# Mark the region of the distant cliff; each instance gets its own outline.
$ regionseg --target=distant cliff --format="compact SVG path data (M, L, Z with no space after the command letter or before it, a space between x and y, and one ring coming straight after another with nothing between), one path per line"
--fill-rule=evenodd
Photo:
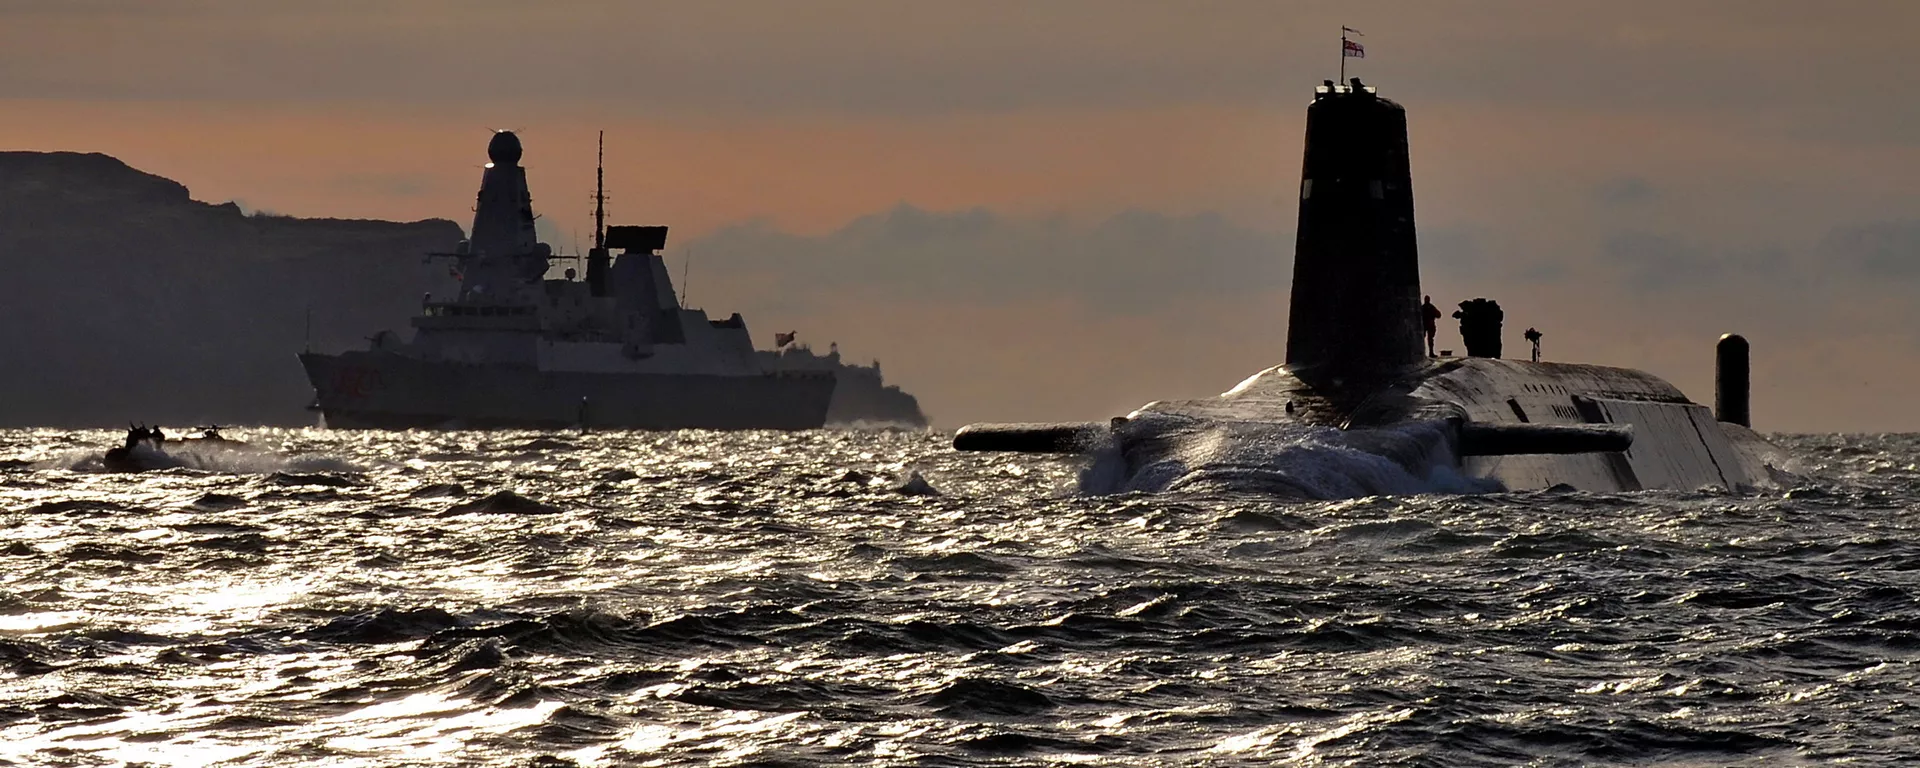
M423 262L425 252L449 249L463 234L457 225L444 219L405 223L245 215L236 205L195 202L181 184L131 168L102 154L0 152L0 383L0 426L109 426L135 420L180 427L204 423L310 425L315 417L303 410L312 395L296 357L306 341L309 307L313 348L328 350L364 345L364 338L383 328L404 331L424 292L449 290L445 264Z

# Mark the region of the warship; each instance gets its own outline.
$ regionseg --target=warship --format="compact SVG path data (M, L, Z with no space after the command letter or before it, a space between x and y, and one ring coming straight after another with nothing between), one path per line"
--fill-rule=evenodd
M1099 491L1253 491L1293 497L1334 498L1450 490L1570 488L1595 492L1715 488L1735 490L1775 484L1783 477L1784 454L1750 429L1748 343L1736 334L1722 337L1717 348L1715 410L1691 401L1676 387L1644 371L1595 365L1498 359L1500 314L1493 302L1463 302L1462 328L1470 349L1464 358L1430 356L1425 346L1405 109L1355 78L1346 83L1323 82L1308 108L1285 362L1253 375L1214 399L1151 403L1106 423L974 424L955 434L956 450L1080 453L1097 457L1088 473L1107 477Z
M818 354L807 345L794 342L794 332L776 334L776 350L759 350L762 364L770 370L822 370L832 372L836 379L834 394L825 419L829 426L864 427L926 428L929 423L914 396L886 383L878 359L864 365L844 361L836 343L830 344L827 354Z
M824 426L837 388L833 369L768 365L738 312L720 320L680 304L662 258L667 226L608 226L605 222L604 162L599 169L593 244L582 276L568 268L563 279L547 279L554 257L551 247L537 240L521 142L511 131L491 136L469 238L444 255L460 283L456 297L442 302L426 296L410 342L384 331L372 336L369 349L327 354L306 351L299 356L316 395L312 406L331 428L411 429L416 428L809 429Z

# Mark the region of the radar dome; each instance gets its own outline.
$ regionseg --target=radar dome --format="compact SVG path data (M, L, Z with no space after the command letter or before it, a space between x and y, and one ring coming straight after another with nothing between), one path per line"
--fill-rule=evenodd
M514 132L502 130L495 133L489 143L488 154L490 160L497 164L509 166L517 165L522 156L522 146Z

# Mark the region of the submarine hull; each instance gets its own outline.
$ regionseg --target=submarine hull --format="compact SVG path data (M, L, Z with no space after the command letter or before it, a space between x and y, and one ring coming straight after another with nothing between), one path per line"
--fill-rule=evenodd
M1430 492L1567 487L1596 492L1749 488L1777 483L1788 458L1747 428L1747 346L1738 336L1722 339L1718 401L1730 424L1651 373L1614 367L1498 360L1500 314L1495 303L1462 302L1462 333L1492 343L1477 351L1496 357L1429 358L1422 355L1422 319L1437 317L1421 290L1405 110L1354 78L1347 86L1325 80L1309 106L1285 363L1257 373L1214 399L1152 403L1109 423L974 425L955 435L955 449L1087 454L1096 457L1082 477L1083 487L1121 491L1185 490L1251 492L1319 499Z
M1689 490L1710 487L1737 489L1761 485L1769 479L1767 450L1746 443L1752 432L1732 432L1706 406L1692 402L1670 384L1643 371L1581 364L1541 363L1483 358L1473 358L1439 366L1412 394L1417 397L1453 402L1475 423L1587 424L1631 425L1635 438L1624 451L1563 455L1473 456L1464 460L1464 469L1472 475L1496 479L1509 488L1542 488L1562 484L1594 491Z
M577 427L655 430L690 429L746 430L750 429L797 430L823 427L836 384L831 372L795 371L748 375L651 374L544 371L535 367L422 360L392 353L350 352L336 355L310 353L299 356L317 396L313 407L324 415L327 427L353 429L547 429Z
M1643 371L1594 365L1531 362L1486 358L1442 359L1359 380L1310 367L1278 366L1261 371L1215 399L1154 402L1134 412L1115 431L1115 440L1151 446L1155 441L1131 435L1125 423L1175 419L1216 424L1248 423L1317 425L1351 432L1426 421L1459 423L1467 432L1487 428L1619 427L1632 436L1621 449L1565 452L1479 451L1457 443L1450 457L1463 475L1515 490L1565 486L1592 492L1753 488L1771 484L1786 457L1746 428L1717 421L1706 406L1693 402L1668 382Z

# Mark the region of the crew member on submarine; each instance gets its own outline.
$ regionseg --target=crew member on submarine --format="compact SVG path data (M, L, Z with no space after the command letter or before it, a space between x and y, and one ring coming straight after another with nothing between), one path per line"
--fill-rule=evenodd
M1437 332L1437 324L1442 315L1441 311L1432 303L1431 296L1423 296L1422 319L1429 357L1436 357L1435 342Z

